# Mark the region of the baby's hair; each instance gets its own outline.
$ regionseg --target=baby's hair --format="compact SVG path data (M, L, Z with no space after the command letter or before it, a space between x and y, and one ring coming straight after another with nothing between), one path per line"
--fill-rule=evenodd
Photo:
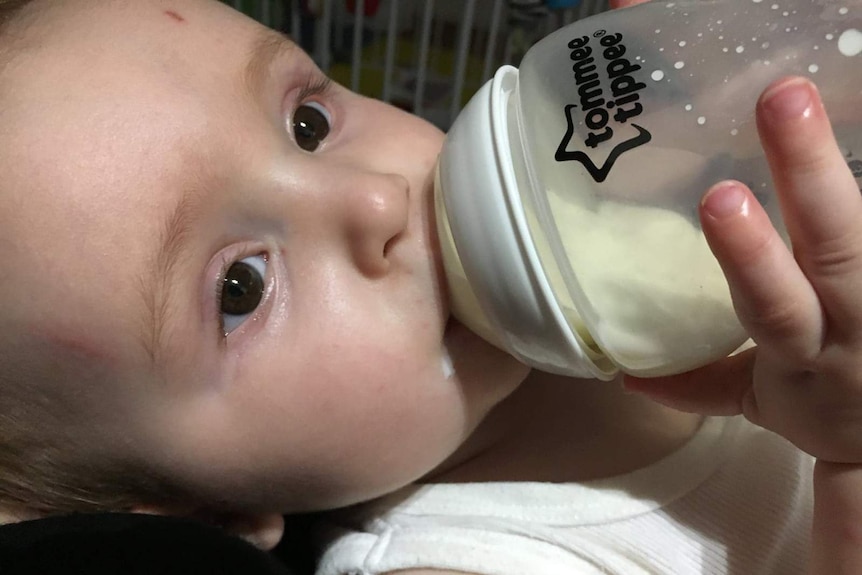
M13 21L23 8L34 3L35 0L0 0L0 33L2 33L7 24Z
M0 338L0 522L43 515L101 511L120 511L139 506L151 507L176 503L195 505L187 493L155 474L134 457L125 459L103 453L92 429L82 432L81 416L76 417L76 386L100 384L98 378L111 376L93 375L87 368L57 357L47 346L24 335L12 336ZM16 38L24 37L31 26L38 25L40 11L49 9L57 0L0 0L0 89L0 113L4 106L4 90L15 90L8 78L4 78L4 64L16 57ZM3 205L2 162L0 157L0 210L10 209Z
M0 0L0 20L5 21L14 17L19 10L25 6L33 2L33 0Z
M10 48L11 42L9 31L10 29L20 24L22 10L31 5L38 4L42 0L0 0L0 70L8 61L9 55L15 51Z

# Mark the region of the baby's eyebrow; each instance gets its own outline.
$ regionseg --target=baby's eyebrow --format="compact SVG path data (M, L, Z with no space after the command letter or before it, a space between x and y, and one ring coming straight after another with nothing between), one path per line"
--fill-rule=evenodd
M172 285L178 265L187 246L187 240L199 217L199 209L203 198L197 189L190 187L185 189L180 200L164 221L164 225L160 228L158 250L152 266L141 279L145 299L149 313L145 323L148 329L143 341L146 350L153 364L157 364L165 345L164 336L165 323L171 308Z
M274 30L264 28L254 44L243 75L243 81L250 95L256 100L264 90L269 79L274 62L296 49L296 44L287 36Z

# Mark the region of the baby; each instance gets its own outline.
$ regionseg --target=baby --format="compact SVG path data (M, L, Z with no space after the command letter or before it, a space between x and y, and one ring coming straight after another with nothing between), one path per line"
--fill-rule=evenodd
M774 84L759 102L759 122L794 242L795 259L778 238L748 189L727 181L711 189L701 205L704 228L733 289L737 311L759 347L683 377L600 385L532 372L450 319L433 222L431 177L443 134L418 118L335 85L292 42L213 0L105 0L0 2L4 23L0 45L0 257L3 262L0 351L0 509L6 523L67 512L118 510L184 515L214 521L268 548L279 540L282 513L341 508L398 491L395 495L345 521L321 565L321 572L504 572L508 538L485 534L499 518L470 505L470 485L516 485L545 497L547 487L586 489L600 501L624 483L637 514L606 518L607 536L595 523L576 526L572 541L547 555L552 572L569 573L568 564L608 570L635 563L656 572L689 573L701 563L661 563L649 549L674 549L683 541L718 557L708 572L804 569L807 561L811 459L766 427L819 459L811 569L822 574L862 569L858 524L862 511L862 338L862 208L856 184L836 146L814 86L798 78ZM419 494L411 484L426 485L468 513L442 514L428 541L466 540L475 554L439 544L450 563L393 544L386 555L386 513ZM515 573L538 573L543 548L528 550L533 520L510 549L526 563L508 565ZM729 514L715 497L733 491L751 507L742 515ZM641 517L660 526L661 547L653 546ZM668 461L683 477L668 488ZM696 495L716 508L691 510ZM787 510L780 518L762 514L777 507ZM573 516L588 517L588 498ZM701 417L743 413L746 419Z

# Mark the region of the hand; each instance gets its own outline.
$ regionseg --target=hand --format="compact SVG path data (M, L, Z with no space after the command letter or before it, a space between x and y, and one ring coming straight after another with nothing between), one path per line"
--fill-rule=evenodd
M628 385L685 410L718 414L742 413L756 424L781 434L805 451L824 461L862 464L862 195L836 143L815 86L803 78L790 78L776 82L765 91L757 106L757 122L793 248L786 247L749 189L737 182L721 182L708 191L701 204L701 221L705 235L728 280L737 315L758 347L681 376L644 380L628 378Z
M656 379L626 378L626 385L672 407L707 414L725 415L742 413L749 421L780 434L819 460L816 474L815 561L826 573L862 572L862 195L837 145L815 86L803 78L788 78L772 84L760 98L757 108L757 125L770 166L793 251L785 246L750 190L738 182L721 182L708 191L700 206L703 231L727 279L739 319L757 345L747 351L686 374Z

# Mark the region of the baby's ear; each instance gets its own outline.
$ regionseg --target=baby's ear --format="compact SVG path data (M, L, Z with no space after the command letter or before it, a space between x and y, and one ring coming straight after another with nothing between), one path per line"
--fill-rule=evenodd
M139 506L131 510L136 513L193 518L221 528L227 532L244 540L258 548L267 551L273 549L280 541L284 532L284 520L282 515L275 513L245 514L239 513L215 514L179 508L170 508L151 506Z
M220 524L226 531L243 539L260 549L268 551L274 548L280 541L284 532L284 520L282 515L274 513L264 514L232 515Z
M8 507L0 506L0 525L10 524L30 520L38 519L42 517L42 515L34 510L18 507Z

